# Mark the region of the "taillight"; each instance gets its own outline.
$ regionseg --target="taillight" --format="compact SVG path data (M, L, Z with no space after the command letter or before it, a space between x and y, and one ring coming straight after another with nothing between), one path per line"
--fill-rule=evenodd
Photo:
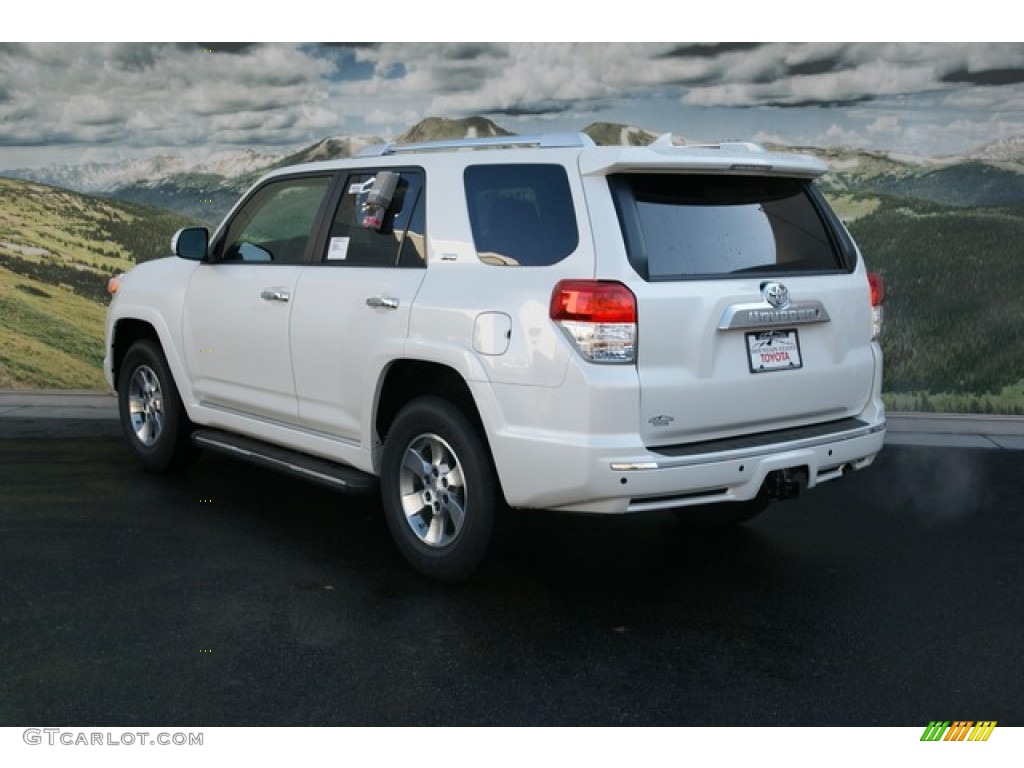
M552 294L549 313L552 320L556 322L573 345L586 360L597 363L634 363L637 326L636 298L633 293L622 283L590 280L563 280L556 285Z
M881 334L883 318L883 309L882 305L885 299L885 292L884 279L878 274L871 271L868 275L868 279L870 291L870 299L872 310L872 340L877 340Z

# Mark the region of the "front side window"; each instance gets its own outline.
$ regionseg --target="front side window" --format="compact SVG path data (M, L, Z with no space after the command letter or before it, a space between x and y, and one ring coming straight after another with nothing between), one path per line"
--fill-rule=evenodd
M843 256L805 181L787 178L666 174L619 174L608 177L631 263L640 275L650 281L681 279L690 277L838 271L845 268Z
M398 266L421 267L426 265L424 227L423 172L419 170L387 170L379 172L359 172L349 175L330 230L322 262L332 265L394 267ZM373 205L374 198L372 192L380 174L398 175L389 199L384 205Z
M232 219L220 249L218 261L231 262L286 264L298 264L303 262L314 224L330 184L330 177L314 177L275 181L264 186L252 196Z
M506 266L545 266L559 262L575 251L579 239L577 222L567 175L562 166L543 164L510 164L506 165L476 165L465 168L464 181L474 242L480 259L487 264Z

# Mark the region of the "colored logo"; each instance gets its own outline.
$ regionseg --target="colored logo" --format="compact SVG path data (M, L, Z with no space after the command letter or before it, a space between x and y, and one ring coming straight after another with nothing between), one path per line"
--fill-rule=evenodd
M998 721L930 721L920 740L925 741L987 741Z

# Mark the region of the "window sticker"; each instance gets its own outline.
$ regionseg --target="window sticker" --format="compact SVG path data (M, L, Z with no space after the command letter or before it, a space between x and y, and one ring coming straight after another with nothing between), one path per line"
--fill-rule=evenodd
M328 260L346 260L350 239L349 237L331 237L327 257Z

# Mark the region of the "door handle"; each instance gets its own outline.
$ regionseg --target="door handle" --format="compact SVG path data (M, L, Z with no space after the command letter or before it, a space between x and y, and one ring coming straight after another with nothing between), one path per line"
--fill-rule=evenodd
M290 293L286 290L278 288L263 290L260 295L263 300L272 301L286 302L290 301Z
M371 297L366 299L366 305L375 308L398 309L400 301L395 297L379 297Z

